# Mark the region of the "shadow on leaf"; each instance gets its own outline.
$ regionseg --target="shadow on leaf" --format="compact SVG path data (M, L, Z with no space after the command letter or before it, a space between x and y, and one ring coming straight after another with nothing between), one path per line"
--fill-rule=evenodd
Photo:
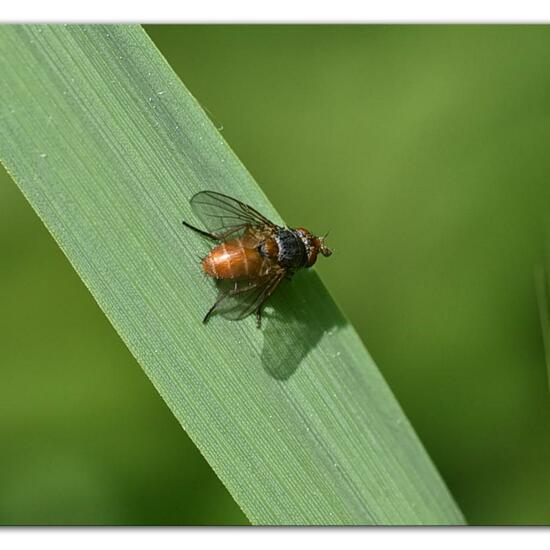
M322 337L344 326L347 322L338 309L317 275L310 271L304 271L296 274L292 281L283 283L269 301L269 305L263 316L263 326L264 342L261 356L263 368L272 377L280 381L288 380L296 371L304 359L316 346Z

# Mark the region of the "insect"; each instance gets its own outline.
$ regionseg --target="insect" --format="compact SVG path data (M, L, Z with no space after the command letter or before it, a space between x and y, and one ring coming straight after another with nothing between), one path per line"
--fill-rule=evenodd
M291 279L297 269L310 267L315 263L319 253L327 257L333 253L325 244L325 237L317 237L304 228L289 228L276 225L250 206L226 195L212 191L202 191L192 196L190 203L194 212L205 226L206 230L197 228L183 220L183 225L205 237L218 242L202 260L202 268L205 274L217 280L220 291L218 298L203 319L204 324L216 310L227 318L237 320L244 319L252 313L256 314L257 326L261 327L262 310L266 302L284 279Z

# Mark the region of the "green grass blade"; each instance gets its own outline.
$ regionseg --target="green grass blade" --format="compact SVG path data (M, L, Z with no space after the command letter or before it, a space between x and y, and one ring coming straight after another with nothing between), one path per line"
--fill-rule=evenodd
M394 398L352 327L347 323L314 272L303 273L276 296L262 332L256 329L253 318L237 324L216 318L205 328L200 321L216 293L200 271L198 259L205 251L205 242L181 226L182 218L196 223L187 200L198 190L213 189L244 199L275 220L281 220L241 163L141 29L135 26L4 26L0 28L0 158L165 401L254 524L461 524L462 516Z

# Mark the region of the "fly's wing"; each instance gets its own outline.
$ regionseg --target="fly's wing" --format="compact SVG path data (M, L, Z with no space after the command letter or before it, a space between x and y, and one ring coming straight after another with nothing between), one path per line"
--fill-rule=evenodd
M218 280L219 297L215 312L228 319L235 320L242 320L255 312L275 290L284 277L284 272L276 272L255 281L240 281Z
M220 240L224 240L248 227L267 228L276 228L277 226L250 206L226 195L212 191L203 191L194 195L190 201L193 210L211 234Z

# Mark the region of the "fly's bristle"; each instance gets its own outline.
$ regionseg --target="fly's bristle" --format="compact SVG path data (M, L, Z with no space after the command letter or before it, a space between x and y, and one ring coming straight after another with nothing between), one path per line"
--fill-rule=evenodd
M201 262L202 270L206 275L217 278L217 274L213 265L213 263L210 257L211 256L207 256L203 258L202 257Z

